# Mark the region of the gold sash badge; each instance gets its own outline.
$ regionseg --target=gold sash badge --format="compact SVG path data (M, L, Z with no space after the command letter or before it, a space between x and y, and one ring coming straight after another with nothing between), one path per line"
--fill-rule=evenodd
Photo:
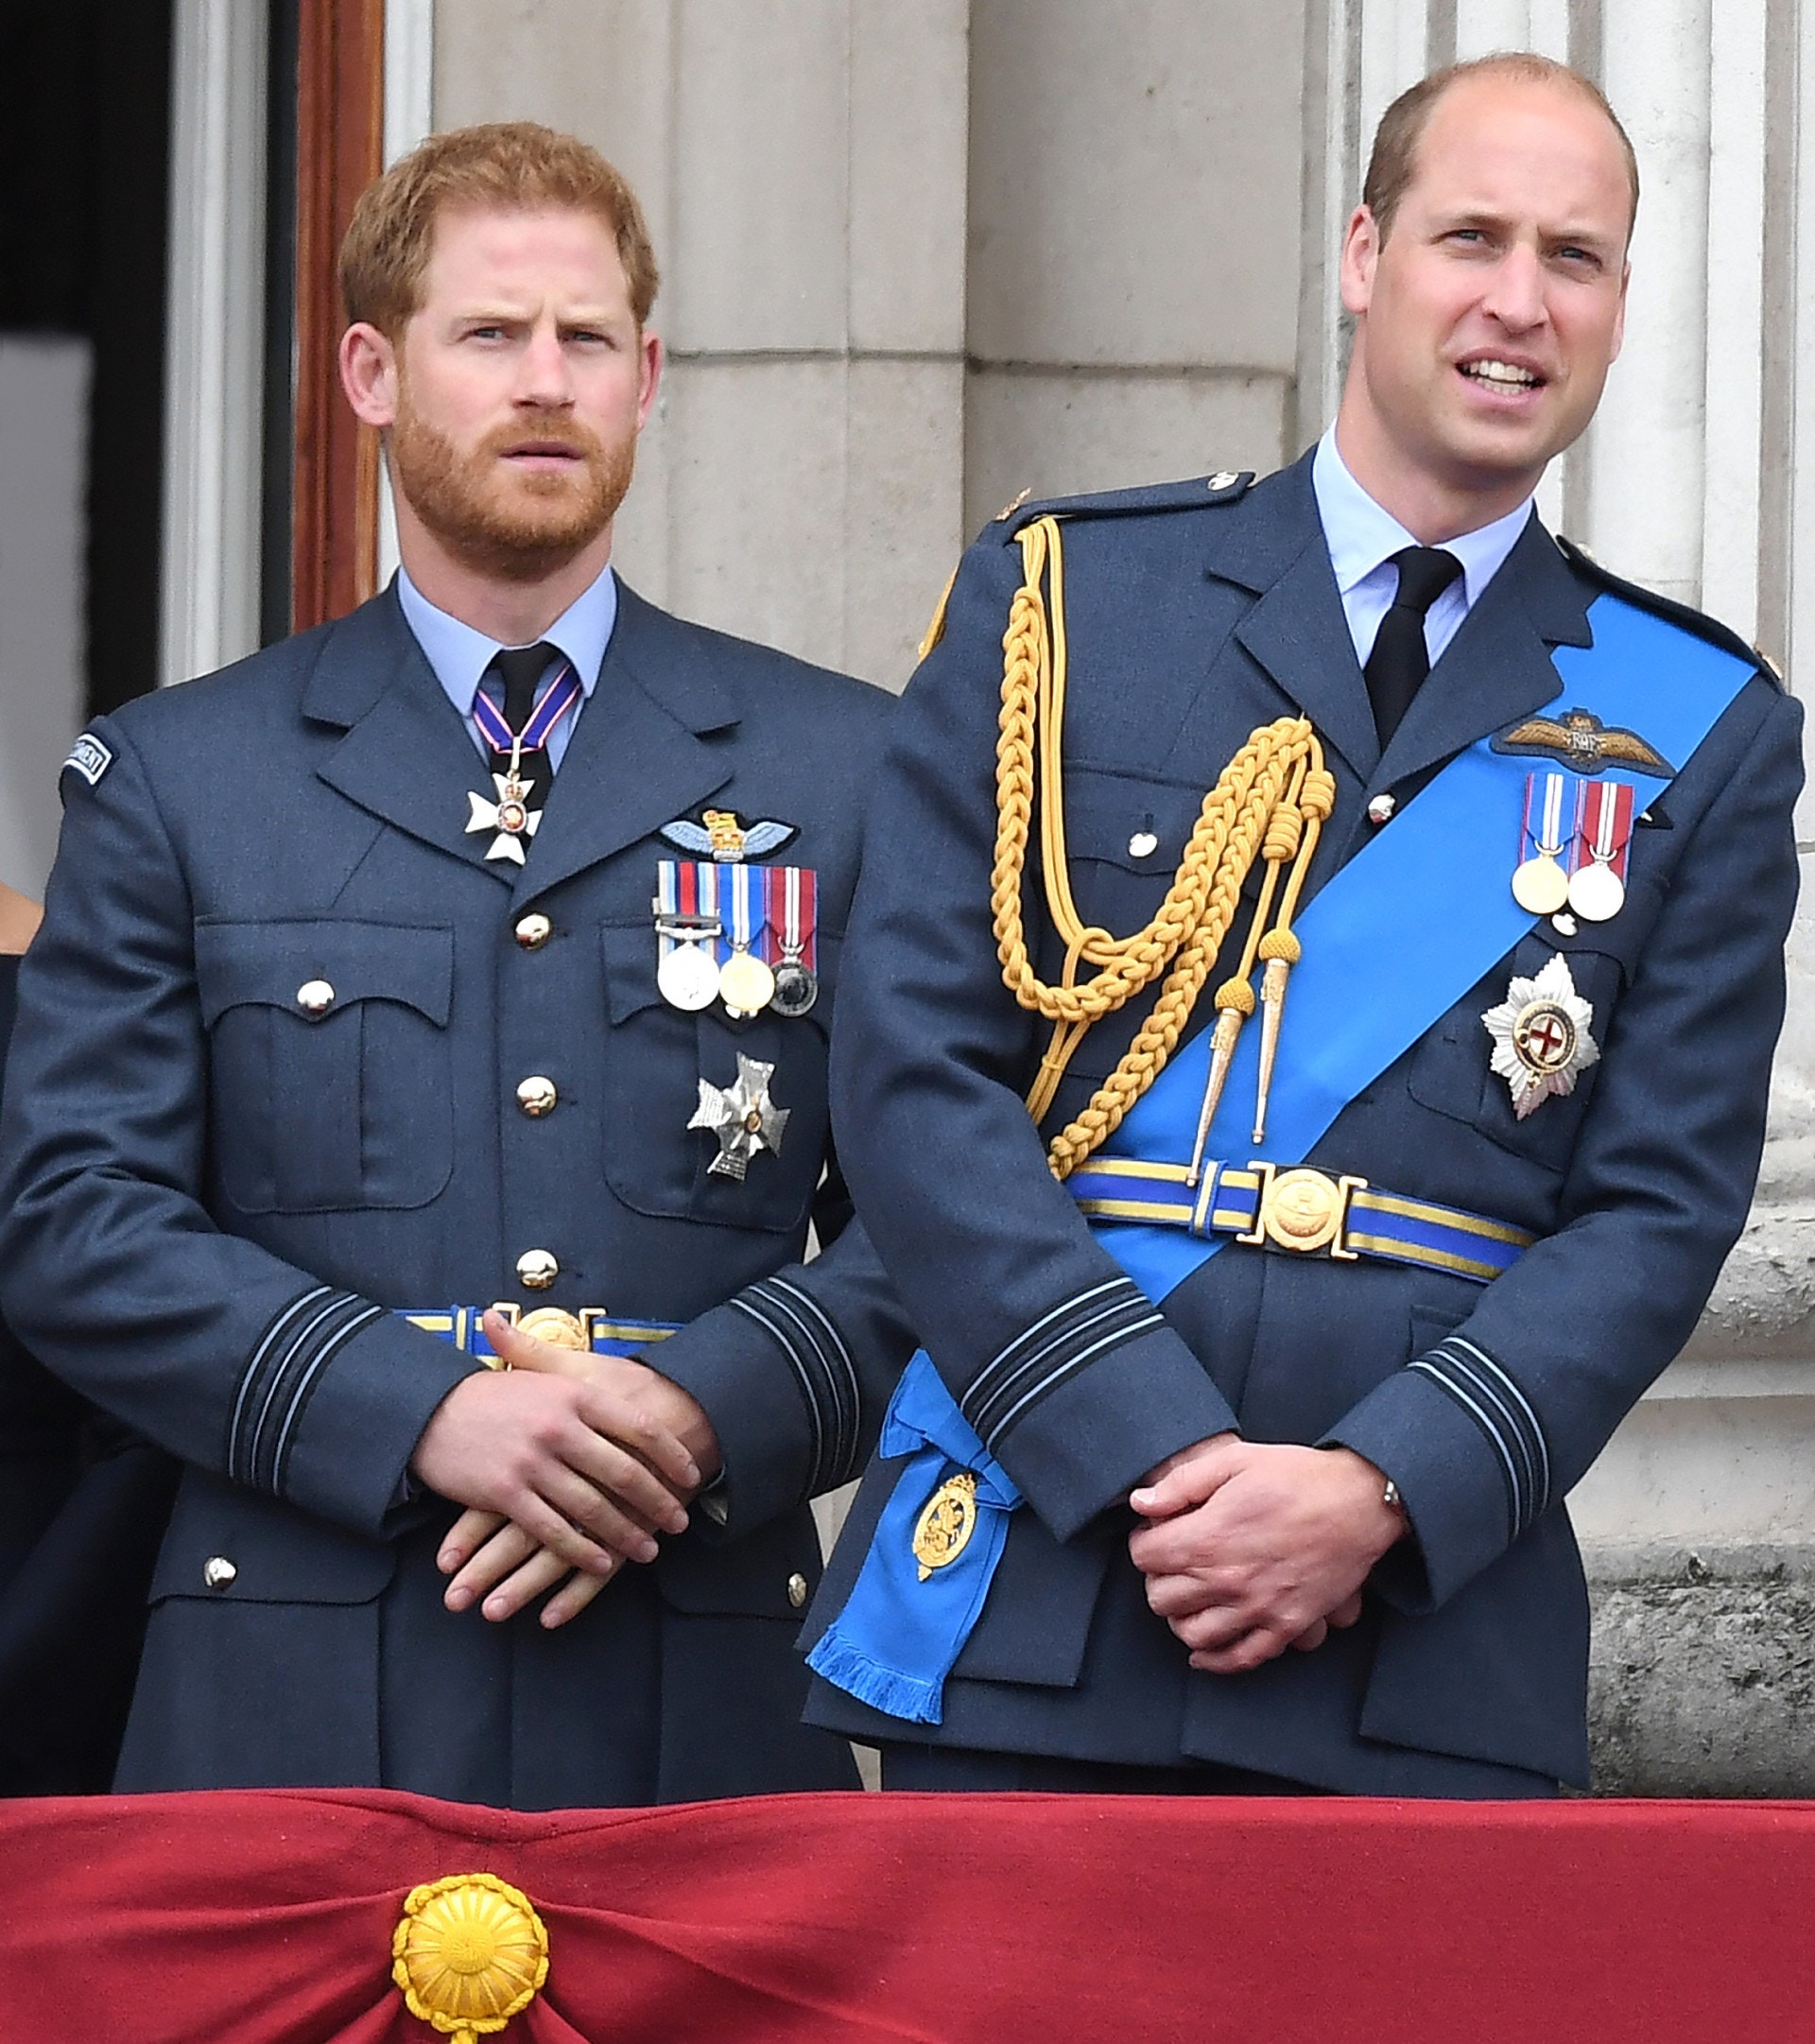
M919 1581L925 1582L933 1572L953 1563L967 1547L977 1524L977 1476L967 1470L946 1478L923 1510L913 1531L911 1546L918 1567Z

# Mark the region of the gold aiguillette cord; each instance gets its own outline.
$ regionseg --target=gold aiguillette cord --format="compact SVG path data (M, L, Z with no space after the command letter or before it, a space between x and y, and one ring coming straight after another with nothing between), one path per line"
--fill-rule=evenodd
M1257 855L1268 869L1238 973L1219 988L1211 1070L1192 1168L1193 1182L1243 1020L1255 1006L1250 979L1257 958L1263 964L1263 1043L1255 1141L1259 1141L1277 1049L1287 979L1301 951L1290 926L1322 823L1334 806L1335 786L1308 720L1284 718L1254 731L1207 793L1166 897L1150 924L1127 939L1081 922L1072 894L1063 811L1063 731L1066 676L1062 540L1057 520L1048 514L1017 534L1025 570L1005 633L996 769L997 831L992 878L993 920L1004 981L1018 1002L1054 1025L1027 1104L1036 1122L1047 1114L1070 1060L1089 1028L1165 976L1154 1007L1115 1069L1078 1117L1048 1141L1048 1162L1056 1176L1066 1177L1113 1133L1173 1052L1236 913L1243 882ZM1038 979L1028 953L1022 901L1026 858L1037 802L1046 911L1066 954L1058 985Z

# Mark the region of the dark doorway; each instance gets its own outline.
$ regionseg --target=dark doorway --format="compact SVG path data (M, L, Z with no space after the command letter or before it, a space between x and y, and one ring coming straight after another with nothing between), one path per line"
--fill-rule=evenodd
M157 683L172 14L170 0L0 0L0 335L74 338L89 345L84 557L85 711L108 710Z

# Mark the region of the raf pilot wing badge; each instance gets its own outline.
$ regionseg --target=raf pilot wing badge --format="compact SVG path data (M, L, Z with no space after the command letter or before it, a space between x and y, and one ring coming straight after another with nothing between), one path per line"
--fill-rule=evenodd
M1609 766L1620 766L1661 779L1673 778L1676 769L1640 735L1624 727L1605 725L1599 718L1587 710L1564 708L1555 718L1541 716L1530 718L1492 738L1492 750L1503 754L1552 759L1582 775L1598 774Z
M761 820L745 825L735 810L709 808L702 811L700 822L681 818L661 826L660 836L672 845L698 857L708 857L721 864L736 864L752 858L763 858L781 849L800 833L798 825L775 820Z

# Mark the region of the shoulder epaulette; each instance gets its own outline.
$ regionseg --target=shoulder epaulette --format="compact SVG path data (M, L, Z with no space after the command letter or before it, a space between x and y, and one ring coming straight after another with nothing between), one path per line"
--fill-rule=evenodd
M1024 494L996 515L1005 544L1034 519L1046 515L1069 519L1120 516L1198 509L1238 501L1254 481L1254 471L1220 471L1209 476L1173 482L1137 486L1120 491L1040 499Z
M1785 681L1776 663L1760 649L1747 643L1737 632L1703 612L1612 573L1582 546L1561 535L1555 535L1557 546L1570 564L1587 579L1642 610L1664 618L1694 635L1745 661L1783 688Z

